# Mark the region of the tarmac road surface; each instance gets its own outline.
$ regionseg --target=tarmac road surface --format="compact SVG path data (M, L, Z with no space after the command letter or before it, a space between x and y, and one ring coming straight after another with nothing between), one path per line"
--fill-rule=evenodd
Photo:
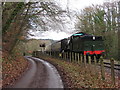
M45 61L34 57L26 56L24 57L29 60L31 64L30 63L30 67L27 72L24 73L26 74L23 74L22 78L16 82L14 86L11 88L63 88L63 84L60 76L57 70L54 66L49 63Z

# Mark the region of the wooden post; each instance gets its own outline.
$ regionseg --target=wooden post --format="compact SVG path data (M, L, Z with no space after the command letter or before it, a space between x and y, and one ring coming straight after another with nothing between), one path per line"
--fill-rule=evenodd
M112 84L115 85L115 77L114 64L114 59L113 58L110 60L111 64L111 74Z
M76 52L76 63L78 63L78 54Z
M78 65L80 62L80 57L78 52Z
M37 55L36 54L38 53L35 52L35 58Z
M91 58L88 54L88 63L89 69L89 73L91 73L93 66L92 68L91 62Z
M80 62L82 65L82 61L83 59L82 54L80 54Z
M105 72L104 68L103 57L100 58L101 70L101 75L103 80L105 80Z
M70 52L68 52L68 62L70 58L70 53L69 55Z
M51 52L51 58L52 56L52 50Z
M52 57L54 57L54 54L52 50Z
M66 53L66 62L67 60L67 51Z
M53 55L53 59L54 57L54 51L52 53Z
M65 51L63 54L63 58L65 61Z
M91 66L91 58L92 57L88 56L88 61Z
M70 52L68 52L68 62L70 58L70 55L69 57L70 53L69 55Z
M67 52L67 62L69 59L69 52Z
M50 52L46 52L48 56L50 56Z
M66 62L68 59L68 52L66 52Z
M95 55L94 57L94 62L95 68L94 72L95 70L95 75L98 76L97 67L97 60ZM104 63L103 62L103 64L104 64Z
M72 52L72 63L74 60L74 52Z
M86 55L84 55L84 64L86 68Z
M49 51L49 56L51 56L50 53Z
M69 59L71 63L71 52L69 52Z
M66 62L67 60L67 51L66 53Z
M53 50L51 53L51 54L53 58Z
M71 63L73 59L73 52L71 52Z
M76 63L77 59L76 52L75 54L75 58L74 62Z
M67 52L65 52L65 60L67 60Z
M94 63L96 67L96 63L97 61L96 56L94 56Z
M64 60L66 60L66 53L64 51Z
M66 59L64 60L67 60L67 52L65 52L65 57Z
M66 59L65 56L65 51L64 54L64 61Z

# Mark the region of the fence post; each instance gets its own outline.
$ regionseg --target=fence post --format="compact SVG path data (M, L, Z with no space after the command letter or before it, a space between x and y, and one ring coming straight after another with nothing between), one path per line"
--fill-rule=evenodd
M63 54L63 58L65 61L65 51Z
M91 61L91 57L88 55L88 63L89 69L89 73L91 73L92 69Z
M80 62L82 65L82 61L83 57L82 59L82 54L80 54Z
M65 59L67 62L67 51L65 54Z
M67 62L69 58L69 52L67 52Z
M68 52L66 52L66 62L68 59Z
M64 59L64 53L62 53L62 59Z
M66 52L64 52L64 60L66 60Z
M74 60L74 52L72 52L72 63Z
M84 55L84 64L86 68L86 55Z
M94 63L96 67L96 62L97 60L95 55L94 58Z
M88 61L91 66L91 58L92 57L88 56Z
M114 65L114 59L112 58L110 59L111 65L111 74L112 84L115 85L115 78Z
M66 62L67 60L67 51L66 53Z
M51 56L51 52L49 50L49 56Z
M95 70L95 75L98 76L97 67L97 60L96 56L94 56L94 60ZM103 62L103 64L104 64L104 63ZM104 66L103 65L103 67L104 67Z
M67 62L68 60L69 55L68 57L69 53L70 52L67 52Z
M101 75L103 80L105 80L105 73L104 66L103 57L100 58L101 70Z
M69 52L69 59L71 63L71 52Z
M52 50L52 57L54 57L54 54Z
M54 54L52 50L52 56L54 59Z
M65 60L65 51L63 54L63 60Z
M52 57L54 57L54 54L52 50Z
M66 62L67 60L67 53L66 51L65 58L66 56Z
M75 58L74 62L76 63L77 59L76 54L75 52Z
M52 50L51 52L51 58L52 56Z
M78 65L80 62L80 57L78 52Z

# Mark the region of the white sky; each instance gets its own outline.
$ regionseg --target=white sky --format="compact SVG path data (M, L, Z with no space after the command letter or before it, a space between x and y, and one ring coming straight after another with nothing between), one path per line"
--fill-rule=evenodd
M92 4L96 5L97 4L101 4L105 1L112 1L110 0L54 0L57 1L59 4L60 2L61 7L64 9L66 9L68 5L70 11L74 11L78 12L82 10L84 8L88 6L91 6ZM48 39L59 40L70 36L70 34L69 33L64 31L60 32L46 31L48 32L45 32L41 34L41 32L36 32L35 37L33 38L39 39ZM71 23L71 28L74 28L74 25L72 20ZM34 37L30 37L32 38Z
M68 5L70 9L75 10L80 10L88 6L91 6L93 4L101 4L105 1L111 1L109 0L58 0L61 4L62 6L63 4L63 8L66 8L67 6Z
M71 35L64 33L66 32L58 32L60 33L53 31L47 31L41 34L40 33L39 31L35 33L35 37L33 38L40 39L49 39L60 40L60 39L69 37Z

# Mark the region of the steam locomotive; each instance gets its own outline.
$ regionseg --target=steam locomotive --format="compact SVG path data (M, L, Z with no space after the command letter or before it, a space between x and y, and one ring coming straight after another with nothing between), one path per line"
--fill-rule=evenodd
M71 36L68 38L63 39L59 41L53 43L46 48L47 53L48 52L52 51L50 52L54 52L58 53L57 52L61 53L66 52L70 52L81 53L79 54L90 56L88 55L93 56L94 56L94 55L98 58L105 53L103 40L102 37L103 36L96 36L88 34L81 32L77 33L76 33Z

